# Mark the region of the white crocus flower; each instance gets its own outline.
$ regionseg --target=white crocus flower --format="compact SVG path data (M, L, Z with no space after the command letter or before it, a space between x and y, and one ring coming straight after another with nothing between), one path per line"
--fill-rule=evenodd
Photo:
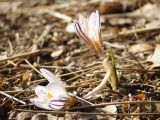
M97 93L102 89L105 87L107 80L108 82L108 79L111 84L112 88L114 91L117 90L118 86L118 81L116 75L116 71L114 71L113 65L109 62L105 55L103 51L103 47L101 37L101 27L100 16L97 10L95 13L94 11L88 19L87 19L82 16L79 19L79 21L75 20L73 24L74 26L75 31L80 38L84 40L89 47L97 52L99 56L103 58L104 59L104 63L103 65L106 71L106 74L104 78L100 84L95 88L83 97L83 98L87 99L91 97Z
M65 89L65 85L64 84L60 79L60 78L56 76L51 72L45 69L40 69L40 70L42 74L49 82L50 83L46 86L38 86L35 88L35 92L37 96L38 97L35 97L29 100L33 103L33 104L40 108L50 110L55 110L63 108L65 104L69 99L70 98L67 93Z
M104 57L103 48L101 38L101 27L100 16L97 10L95 13L94 11L88 19L87 19L82 16L79 19L79 21L75 20L73 24L74 26L75 31L79 37L85 41L87 45L89 45L90 48L95 50L98 54L99 55L103 57Z

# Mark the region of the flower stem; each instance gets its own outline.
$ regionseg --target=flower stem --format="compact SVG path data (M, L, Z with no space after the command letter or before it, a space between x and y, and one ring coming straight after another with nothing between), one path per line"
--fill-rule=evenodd
M107 80L108 80L111 73L109 71L105 76L100 84L90 92L83 97L83 98L88 99L92 96L99 92L99 91L105 87Z
M109 48L110 52L109 53L111 57L112 61L112 65L115 76L115 81L116 79L117 88L119 86L119 82L117 74L116 63L114 54L111 47Z
M108 80L111 85L113 91L116 91L118 88L118 81L116 77L116 73L115 73L113 65L109 62L107 58L105 59L104 60L103 65L106 72L106 74L111 73L108 75L110 75Z

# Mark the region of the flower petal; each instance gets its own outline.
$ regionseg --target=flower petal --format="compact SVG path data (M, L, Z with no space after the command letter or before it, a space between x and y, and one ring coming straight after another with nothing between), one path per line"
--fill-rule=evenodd
M47 99L48 89L45 88L47 87L41 86L38 85L35 89L35 92L38 97L41 101L45 101Z
M98 11L94 12L93 12L90 17L88 21L89 27L89 34L88 35L91 40L96 41L94 40L99 40L100 38L100 25L99 20L100 20Z
M40 70L42 74L50 83L53 82L60 82L60 78L57 76L53 74L53 73L46 69L40 69Z
M67 100L52 100L50 101L49 102L49 107L50 107L54 109L59 109L63 108L66 101Z
M41 71L44 77L48 79L49 80L49 84L48 85L44 87L45 86L38 86L35 88L35 92L37 96L37 97L30 99L31 102L38 107L49 110L53 110L62 108L67 100L69 99L69 97L65 89L65 86L62 81L49 71L45 69L41 69ZM52 76L55 79L53 80L52 81Z
M50 107L49 107L47 103L43 102L41 102L41 99L35 97L35 98L30 99L31 103L40 108L48 110L54 110Z
M100 17L98 10L96 12L96 18L97 22L96 20L96 26L100 26L98 28L100 29L101 28L101 24Z
M96 12L96 23L97 29L97 33L99 37L100 38L101 38L101 25L100 16L98 10ZM102 39L98 39L100 40ZM100 42L101 42L102 41L100 41Z
M69 98L69 95L68 97L67 93L65 89L65 86L63 84L55 83L51 83L46 86L46 87L50 93L54 96L54 99L59 99L57 100L62 99L63 101L63 96L65 98Z
M88 38L84 32L83 32L81 24L79 21L74 21L74 28L77 35L81 38L87 41L88 41Z
M47 105L51 108L49 109L56 110L60 109L64 107L64 105L61 105L59 106L52 104Z
M85 24L87 21L85 17L84 16L80 16L79 19L80 24L82 27L84 23Z
M74 21L74 28L77 35L86 42L87 45L93 49L94 49L94 47L92 43L90 38L83 32L80 24L78 21Z
M79 21L81 28L82 32L86 34L87 36L89 31L87 19L85 17L81 16L79 17Z
M95 25L96 17L96 15L94 11L89 18L88 23L91 28L93 25Z

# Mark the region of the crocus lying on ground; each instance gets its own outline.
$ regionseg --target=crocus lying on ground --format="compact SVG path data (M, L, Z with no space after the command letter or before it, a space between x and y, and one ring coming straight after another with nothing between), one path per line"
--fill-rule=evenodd
M105 87L107 81L108 79L111 85L113 90L117 90L118 88L118 81L116 75L116 71L113 67L111 63L109 62L107 57L106 56L103 51L103 47L101 37L101 27L100 16L97 10L95 13L94 11L88 19L87 19L82 16L79 19L79 21L75 20L73 24L74 26L75 31L80 38L84 40L87 45L92 49L104 60L103 65L106 71L106 74L104 78L100 84L90 92L86 95L83 97L87 99L89 98L98 92L103 88Z
M29 100L33 103L33 104L40 108L48 110L55 110L63 108L67 101L69 101L70 98L67 93L65 89L65 87L64 82L63 84L59 77L55 76L54 74L49 71L45 69L40 69L40 70L42 74L49 82L50 83L46 86L38 86L35 88L35 92L37 96L38 97L35 97Z

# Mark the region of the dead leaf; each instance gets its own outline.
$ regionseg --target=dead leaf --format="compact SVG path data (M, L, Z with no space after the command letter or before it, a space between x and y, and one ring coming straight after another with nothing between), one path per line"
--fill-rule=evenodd
M160 110L160 103L155 103L156 110L159 114Z
M136 100L144 100L146 98L145 94L141 93L138 94L132 97Z
M101 109L107 113L109 113L113 114L117 113L117 107L114 105L109 105ZM109 115L108 120L116 120L117 116L110 116Z
M143 2L139 3L139 0L101 0L101 2L99 6L100 13L104 14L117 13L126 12L130 12L134 10L139 8L142 9L140 8L148 2L148 1L143 0ZM141 7L140 5L141 3Z
M144 20L148 23L146 23L146 28L153 28L158 26L159 25L160 25L159 21L160 19L160 11L159 13L160 9L160 6L159 8L158 4L154 4L148 3L144 5L144 6L133 12L134 15L141 16L143 13L143 15L146 19ZM143 19L142 17L141 19Z
M33 113L29 112L22 112L17 115L17 120L20 120L31 119L33 115Z
M43 120L41 119L50 120L57 120L55 119L59 120L63 120L65 118L55 116L50 114L42 113L37 113L39 114L35 114L32 118L32 120Z
M100 13L104 14L108 14L113 13L122 12L122 6L123 8L122 3L122 2L118 0L102 0L99 7Z
M6 59L7 57L7 51L3 51L5 52L1 52L0 55L0 59Z
M160 24L159 20L155 20L151 21L151 22L146 24L146 28L157 28L155 27L160 26Z
M51 57L56 59L57 58L62 54L64 50L62 46L60 47L59 48L59 49L55 51L54 50L51 54Z
M1 90L7 87L7 84L2 80L0 80L0 88ZM0 77L0 79L1 79L1 78Z
M131 116L131 120L140 120L140 117L138 116Z
M109 23L112 25L129 25L134 24L134 20L130 18L121 18L119 17L118 19L116 18L109 19Z
M32 75L32 73L28 72L26 72L22 77L22 82L28 83L27 82L31 79L30 78Z
M129 52L134 53L146 51L147 52L143 52L146 54L150 53L146 50L150 50L154 48L153 47L151 44L147 43L138 43L140 44L136 44L129 46L129 49L128 47Z
M160 65L160 45L157 45L155 49L153 54L148 56L147 60L145 61L150 62L153 64L150 66L150 69L152 69L156 67L159 67Z
M73 115L72 120L98 120L96 115L87 115L76 113L78 114L75 114ZM69 120L71 120L70 118Z
M158 4L154 4L148 3L146 4L142 7L139 9L135 11L134 12L135 15L137 15L141 16L143 13L143 17L144 16L150 20L150 21L153 20L160 19L160 11L159 13L160 7L159 8Z
M46 5L52 3L54 3L54 0L30 0L26 1L23 1L22 4L23 7L31 7L40 6L43 5L41 6Z
M27 71L22 77L22 83L21 83L23 88L25 88L32 83L31 82L32 73Z

